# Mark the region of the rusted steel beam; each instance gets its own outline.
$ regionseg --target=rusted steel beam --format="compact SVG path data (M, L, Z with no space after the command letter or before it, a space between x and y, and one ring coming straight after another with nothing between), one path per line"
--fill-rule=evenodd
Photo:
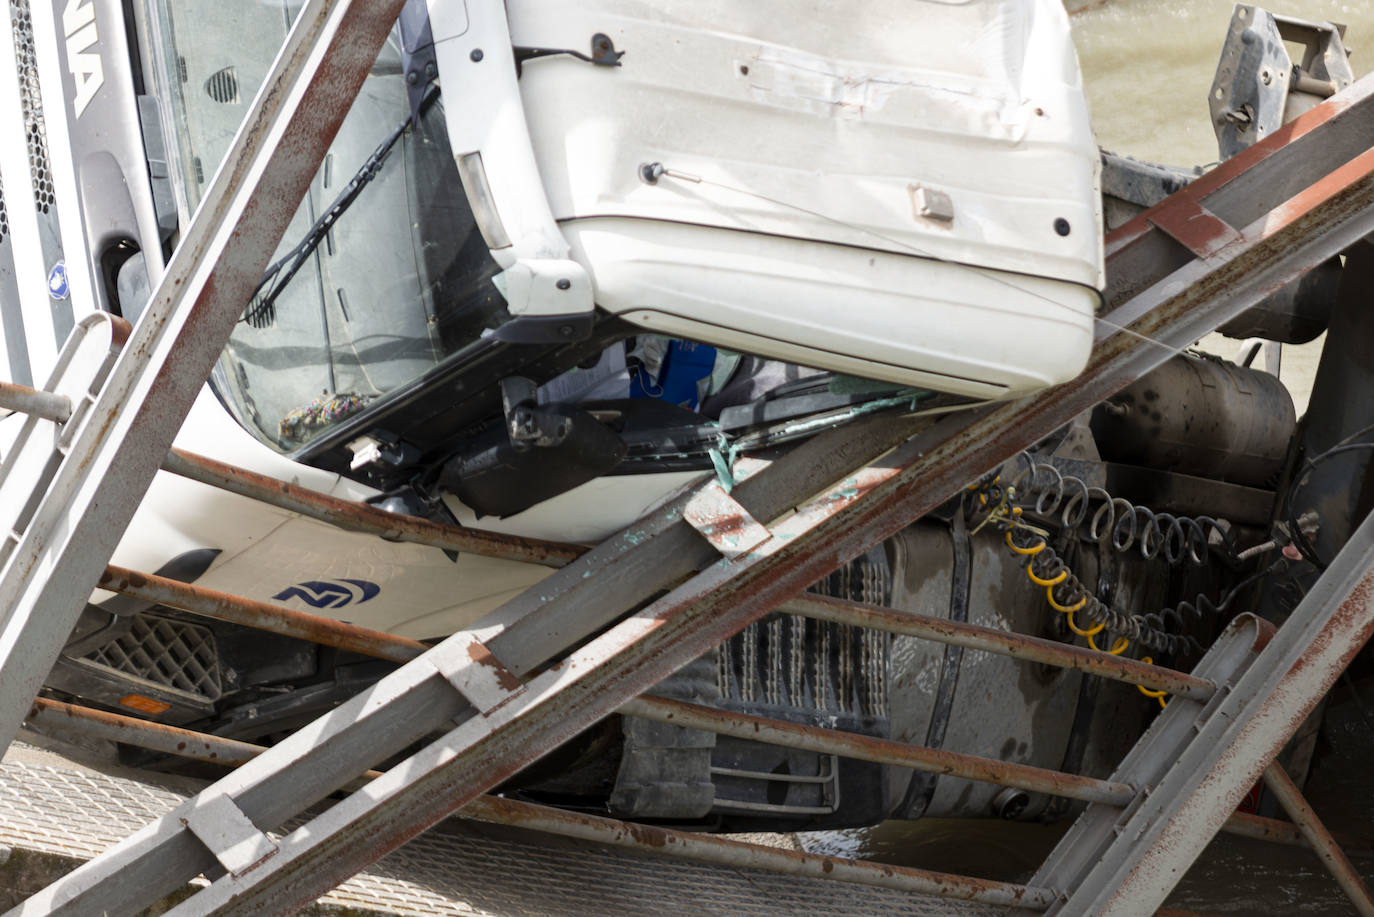
M584 841L639 849L686 860L737 868L756 869L803 877L829 879L949 899L972 901L995 906L1016 906L1032 910L1045 910L1056 898L1051 890L945 873L757 845L720 837L623 822L605 817L568 812L492 796L479 796L458 812L465 817L516 827L522 827Z
M1038 911L1048 908L1055 898L1050 890L947 873L764 846L720 837L631 823L605 817L571 812L494 796L479 796L457 813L460 817L622 848L633 849L681 860L831 880L995 906L1018 906ZM71 730L89 736L225 766L240 765L266 751L262 746L64 703L37 698L27 719L28 724ZM374 779L382 774L368 770L364 779Z
M866 736L747 715L664 698L643 696L624 703L619 712L668 724L709 731L738 738L954 776L1085 801L1125 806L1135 797L1135 790L1129 785L951 751L932 749Z
M560 568L586 552L585 546L522 537L444 524L421 518L393 513L353 501L344 500L173 447L162 465L164 470L210 486L276 506L347 530L373 534L391 541L414 543L442 549Z
M1292 846L1303 847L1310 846L1302 831L1291 822L1254 815L1250 813L1234 812L1221 829L1225 833ZM1374 856L1374 848L1369 839L1342 833L1329 832L1346 854L1366 858Z
M1344 91L1338 99L1316 107L1196 179L1155 207L1143 212L1108 235L1106 249L1109 267L1106 300L1110 307L1150 285L1194 256L1212 257L1237 240L1245 228L1270 211L1297 213L1304 207L1303 194L1323 195L1329 191L1321 186L1339 179L1339 170L1374 146L1374 128L1369 115L1374 88L1362 81Z
M1160 666L1058 642L915 613L827 597L806 595L779 605L779 611L832 622L881 630L1074 670L1198 700L1207 700L1216 692L1216 686L1211 681Z
M253 744L39 697L34 700L26 721L31 726L42 726L77 732L87 736L130 745L168 754L226 766L237 766L257 756L264 749Z
M1264 772L1264 783L1290 817L1362 917L1374 917L1374 902L1368 888L1349 860L1307 802L1297 786L1277 762L1271 762Z
M58 423L66 422L72 415L71 399L64 395L39 390L17 383L0 381L0 408L24 413Z
M290 609L111 565L99 579L98 588L173 607L195 614L400 663L411 661L429 648L426 644L408 638L381 632Z
M1231 816L1223 830L1235 835L1292 846L1305 847L1307 842L1301 831L1291 823L1243 812L1236 812Z
M977 756L927 748L865 736L746 715L658 697L643 696L620 707L620 713L744 739L987 782L1087 801L1097 801L1119 806L1129 804L1135 791L1128 785ZM1310 846L1303 833L1293 825L1277 820L1237 812L1221 829L1229 833L1296 846Z

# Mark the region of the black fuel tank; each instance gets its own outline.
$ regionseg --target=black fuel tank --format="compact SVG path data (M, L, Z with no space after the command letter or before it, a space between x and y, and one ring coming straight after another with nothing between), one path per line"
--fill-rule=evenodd
M1091 427L1103 459L1257 486L1264 486L1278 473L1296 427L1295 407L1287 390L1275 376L1217 359L1186 355L1175 357L1093 409Z

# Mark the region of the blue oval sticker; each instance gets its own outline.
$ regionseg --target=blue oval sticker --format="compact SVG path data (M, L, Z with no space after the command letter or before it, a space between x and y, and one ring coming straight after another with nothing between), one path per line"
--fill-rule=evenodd
M58 261L49 272L47 279L48 292L54 300L65 300L69 294L69 282L64 261Z

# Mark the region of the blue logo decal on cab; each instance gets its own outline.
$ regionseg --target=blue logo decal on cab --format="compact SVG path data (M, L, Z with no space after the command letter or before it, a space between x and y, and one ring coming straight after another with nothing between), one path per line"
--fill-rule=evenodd
M47 284L49 295L55 300L63 300L68 297L70 290L68 277L65 262L60 260L51 269L47 278Z
M360 604L373 598L380 593L380 586L369 581L354 579L341 579L328 581L308 581L299 583L287 588L272 597L283 601L296 598L315 608L339 608L351 604Z

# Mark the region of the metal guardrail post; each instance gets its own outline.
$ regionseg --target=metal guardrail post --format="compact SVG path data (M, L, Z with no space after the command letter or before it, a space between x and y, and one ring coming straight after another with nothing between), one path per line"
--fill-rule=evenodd
M88 737L124 744L228 767L241 765L262 753L262 747L254 744L157 723L40 697L34 700L25 720L29 726L76 732Z
M43 495L50 490L65 453L71 448L76 431L87 415L92 403L110 372L127 324L112 315L94 314L81 319L59 353L45 391L26 394L20 400L64 404L69 416L59 423L39 413L29 412L27 417L6 422L21 424L17 435L0 465L0 585L25 558L25 543L41 520L39 516ZM19 597L17 584L13 593L0 592L0 613ZM29 570L42 570L29 558L27 568L19 568L21 576ZM9 624L0 614L0 626Z
M1135 789L1124 783L1064 773L1020 763L931 748L727 711L660 697L644 696L626 702L618 712L690 729L704 730L733 737L926 771L943 773L1047 794L1123 807L1135 798Z
M111 565L106 568L98 583L99 588L207 617L399 663L408 662L423 653L429 646L410 638L377 631L292 609L184 583L156 575L140 573Z

